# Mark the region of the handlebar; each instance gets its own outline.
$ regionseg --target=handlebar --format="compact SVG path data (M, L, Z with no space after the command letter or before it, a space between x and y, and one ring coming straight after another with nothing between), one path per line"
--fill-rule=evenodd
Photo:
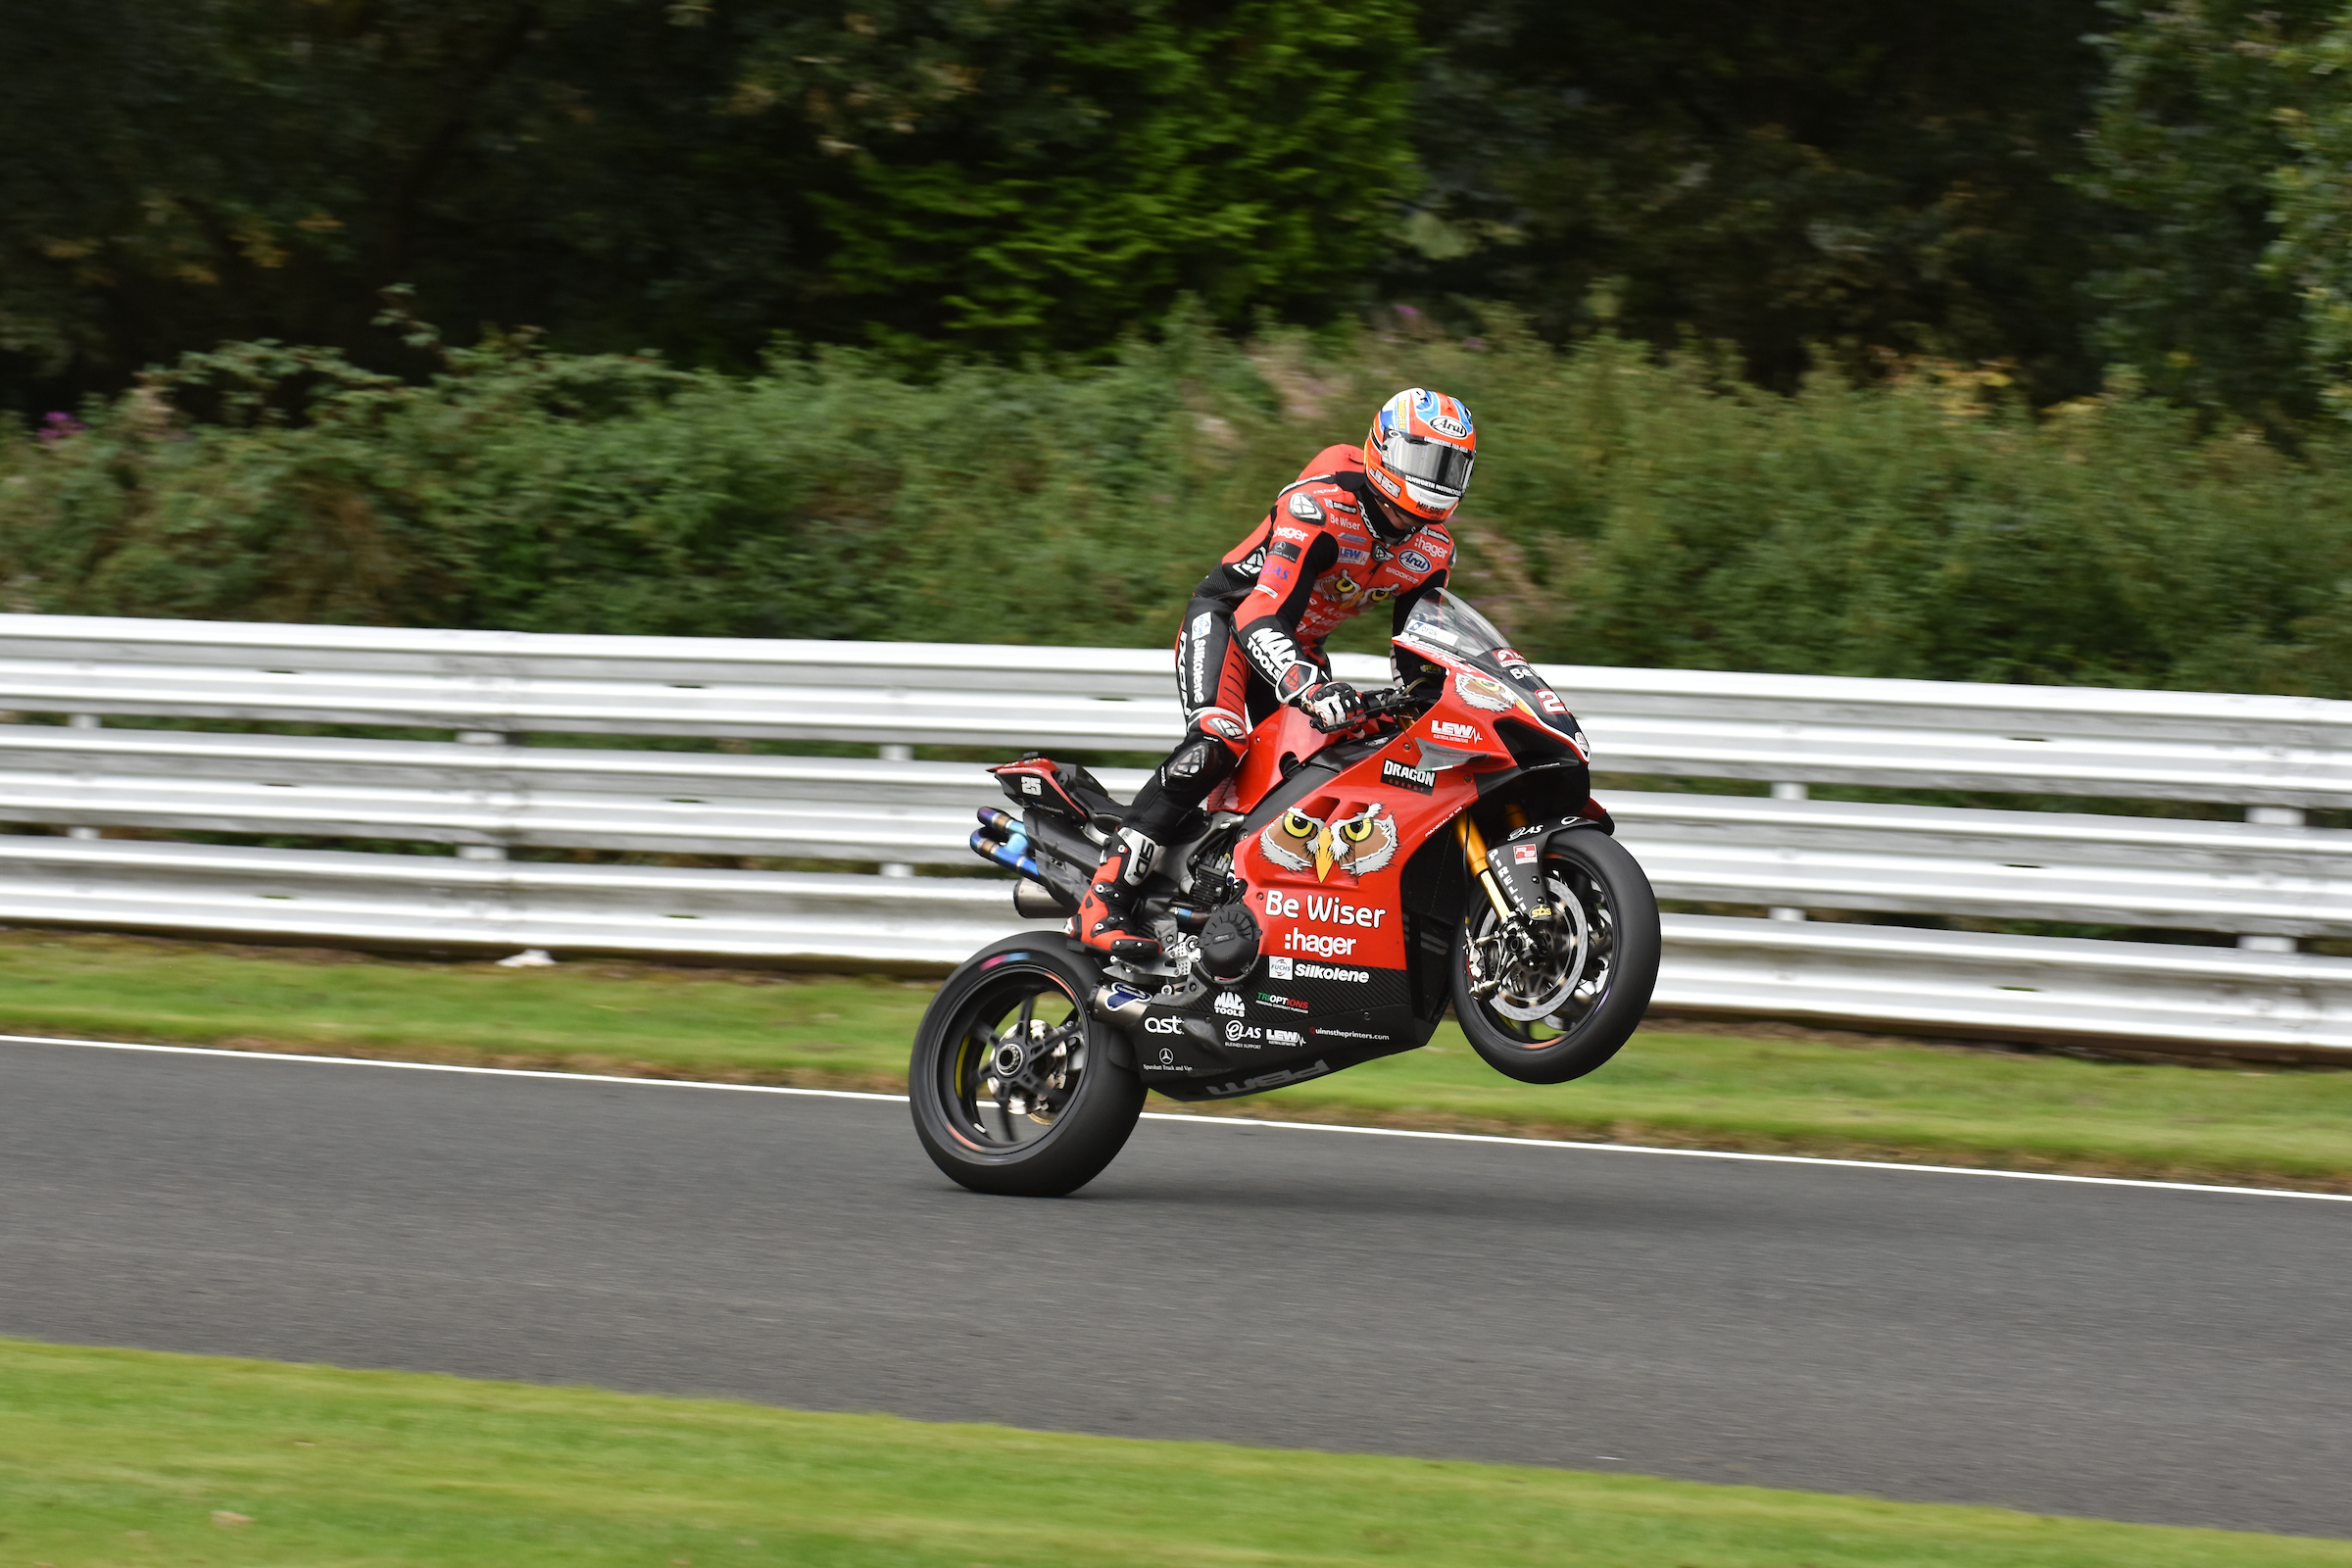
M1358 717L1343 725L1328 727L1310 718L1310 722L1319 733L1341 734L1396 718L1401 714L1418 710L1422 705L1404 686L1390 685L1360 690L1364 710Z

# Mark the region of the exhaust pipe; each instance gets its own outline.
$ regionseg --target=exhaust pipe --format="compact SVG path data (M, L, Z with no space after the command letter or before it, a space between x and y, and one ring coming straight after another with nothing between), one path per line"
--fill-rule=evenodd
M1046 881L1025 879L1013 885L1012 903L1016 913L1031 919L1063 920L1075 911L1076 900L1065 904L1060 896Z
M1036 858L1028 853L1030 847L1026 838L1016 833L1009 842L1000 842L989 837L986 828L972 833L969 843L974 852L992 862L1029 878L1037 878L1042 874Z
M1019 822L1004 811L991 808L981 808L977 813L980 825L969 838L969 847L983 858L1029 878L1041 877L1040 868Z
M1135 987L1122 982L1111 982L1099 987L1091 999L1090 1010L1097 1019L1130 1030L1141 1027L1150 996Z

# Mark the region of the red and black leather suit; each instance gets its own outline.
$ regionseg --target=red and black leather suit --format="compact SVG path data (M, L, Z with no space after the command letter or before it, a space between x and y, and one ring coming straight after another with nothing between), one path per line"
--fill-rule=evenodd
M1254 724L1301 690L1330 677L1330 663L1322 643L1336 626L1370 608L1389 605L1398 630L1419 599L1445 583L1455 546L1444 527L1384 510L1366 476L1360 446L1335 445L1318 454L1278 497L1265 518L1196 588L1176 643L1178 678L1187 733L1138 795L1125 825L1160 843L1234 770ZM1401 535L1387 524L1390 518L1417 524Z

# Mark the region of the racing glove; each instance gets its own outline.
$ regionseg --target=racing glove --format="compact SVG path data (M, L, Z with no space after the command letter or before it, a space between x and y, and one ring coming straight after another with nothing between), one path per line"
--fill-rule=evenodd
M1331 679L1307 686L1291 699L1320 731L1329 732L1347 728L1362 720L1365 710L1364 698L1354 687L1346 681Z

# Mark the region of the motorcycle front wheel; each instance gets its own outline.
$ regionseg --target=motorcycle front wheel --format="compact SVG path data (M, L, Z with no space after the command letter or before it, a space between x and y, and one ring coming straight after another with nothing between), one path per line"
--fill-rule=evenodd
M1612 838L1592 828L1556 833L1544 848L1543 863L1548 899L1557 915L1545 934L1545 949L1529 956L1511 954L1496 915L1483 901L1458 929L1450 966L1453 1014L1474 1050L1496 1070L1526 1083L1552 1084L1579 1078L1607 1062L1641 1023L1654 986L1662 944L1655 895L1638 861Z
M1095 983L1089 971L1065 953L1061 937L1008 938L969 959L943 985L918 1029L909 1063L909 1100L915 1130L929 1157L946 1175L973 1191L1005 1196L1057 1197L1075 1191L1099 1174L1119 1152L1137 1124L1146 1092L1134 1069L1114 1060L1109 1027L1089 1017L1085 1001Z

